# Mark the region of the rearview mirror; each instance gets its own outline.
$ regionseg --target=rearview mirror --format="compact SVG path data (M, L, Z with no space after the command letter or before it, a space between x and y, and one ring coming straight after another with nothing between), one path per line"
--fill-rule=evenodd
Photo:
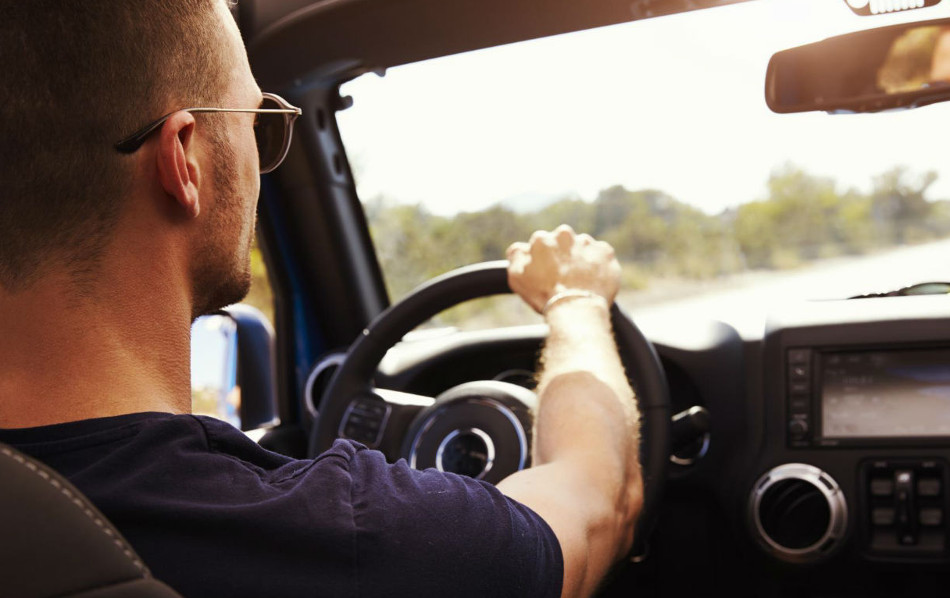
M770 109L779 113L825 111L834 113L873 112L889 109L917 107L932 103L950 100L950 18L935 21L912 23L851 33L776 53L770 61L766 77L766 100Z

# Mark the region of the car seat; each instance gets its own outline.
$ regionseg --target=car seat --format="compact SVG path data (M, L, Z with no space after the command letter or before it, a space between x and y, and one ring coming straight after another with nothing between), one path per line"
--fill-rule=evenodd
M152 577L147 567L117 530L75 487L50 468L0 442L0 595L22 598L61 597L80 598L181 598L170 587Z

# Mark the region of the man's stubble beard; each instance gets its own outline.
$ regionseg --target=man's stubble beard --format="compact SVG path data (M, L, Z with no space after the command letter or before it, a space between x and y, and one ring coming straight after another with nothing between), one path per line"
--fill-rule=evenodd
M251 287L250 250L255 224L251 223L250 232L242 239L234 239L244 231L245 201L240 196L236 153L222 135L213 135L212 142L216 159L212 180L216 194L216 204L209 218L208 227L209 231L199 255L195 256L193 287L194 295L192 319L217 311L226 306L239 302L245 298Z

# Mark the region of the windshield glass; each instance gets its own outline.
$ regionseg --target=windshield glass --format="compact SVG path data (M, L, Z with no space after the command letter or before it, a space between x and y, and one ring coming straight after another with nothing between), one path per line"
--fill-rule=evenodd
M354 107L339 114L340 127L393 301L428 278L464 264L504 258L506 245L563 222L613 244L624 267L624 289L618 300L636 316L691 313L733 322L764 314L782 301L833 298L887 291L919 282L950 279L950 202L950 158L939 126L949 115L949 104L871 115L773 114L764 101L765 69L773 52L859 29L950 16L947 6L869 18L856 17L841 0L780 0L744 3L527 42L393 68L384 77L368 74L345 85L341 92L354 98ZM514 308L506 305L447 314L441 324L503 325Z

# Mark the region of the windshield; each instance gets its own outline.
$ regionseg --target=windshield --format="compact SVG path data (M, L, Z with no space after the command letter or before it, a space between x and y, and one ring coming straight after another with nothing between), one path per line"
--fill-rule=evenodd
M636 316L697 314L733 322L761 316L784 301L846 297L950 278L950 207L950 157L941 132L950 110L948 104L871 115L773 114L764 103L764 79L769 58L776 51L858 29L950 16L946 6L872 18L857 18L841 0L778 0L744 3L522 43L393 68L384 77L368 74L345 85L341 92L354 98L354 107L339 114L339 122L391 297L394 301L428 278L464 264L504 258L506 245L563 222L613 244L625 270L620 302ZM509 305L450 314L441 323L501 324L513 312Z

